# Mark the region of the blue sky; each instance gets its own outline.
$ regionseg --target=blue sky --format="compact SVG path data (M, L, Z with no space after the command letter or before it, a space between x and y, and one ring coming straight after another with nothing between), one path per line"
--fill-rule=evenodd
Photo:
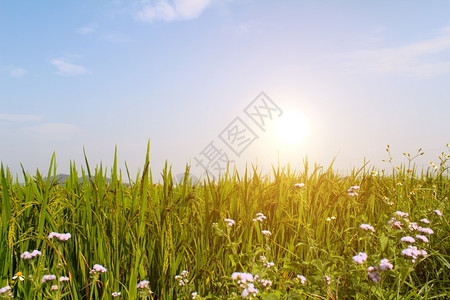
M432 5L422 1L306 1L160 0L152 1L0 1L0 160L15 173L20 172L20 162L31 174L38 168L46 172L52 152L56 152L59 173L67 172L71 160L83 166L83 146L91 164L111 165L116 145L121 168L126 161L133 175L142 168L148 139L151 144L151 166L154 173L160 173L166 159L177 173L182 172L186 163L192 163L194 173L200 174L202 169L196 162L209 153L209 171L214 172L213 156L221 162L232 161L241 169L246 163L256 163L268 173L272 164L290 164L295 168L300 167L305 156L311 161L326 166L336 157L335 166L345 172L355 166L361 166L365 158L379 168L388 167L383 162L386 144L390 144L396 163L402 162L402 152L416 152L421 146L426 153L417 164L424 167L431 160L435 161L450 140L450 84L450 1L434 1ZM263 128L244 111L249 105L264 110L261 102L279 107L266 117ZM258 97L262 91L267 98L264 102Z

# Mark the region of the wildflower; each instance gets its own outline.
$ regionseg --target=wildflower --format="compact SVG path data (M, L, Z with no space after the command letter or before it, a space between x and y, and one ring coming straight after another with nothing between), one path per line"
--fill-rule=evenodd
M56 276L54 275L44 275L41 281L43 283L47 282L48 281L56 280Z
M137 289L149 289L149 284L151 283L147 280L144 280L140 281L137 285Z
M60 282L66 282L70 281L70 278L65 276L61 276L59 279Z
M396 211L393 213L399 216L399 217L406 218L410 215L409 214L401 211Z
M442 212L439 210L433 210L434 213L439 216L443 216Z
M261 284L259 285L266 288L272 286L272 282L273 281L264 279L260 278L262 279L258 279L258 283ZM256 278L256 275L255 276Z
M55 238L54 237L60 241L66 241L71 238L71 234L69 233L63 233L51 232L48 236L49 239Z
M408 227L410 231L414 231L418 229L419 226L418 225L416 222L412 222L408 224Z
M306 277L302 275L297 274L297 278L299 279L301 284L304 285L306 282Z
M197 292L193 292L191 293L192 299L195 299L197 297L198 293Z
M238 280L237 281L238 284L245 284L248 282L253 282L254 280L253 276L251 273L247 273L235 272L233 274L232 272L231 279L234 281Z
M420 256L427 257L427 252L424 250L418 250L416 246L411 246L411 245L407 248L402 250L401 253L404 256L412 257L412 262L414 263L416 259Z
M300 188L305 187L305 184L303 183L297 183L293 185L295 186L293 187Z
M375 283L379 283L377 282L381 281L381 278L378 271L378 268L373 266L371 266L367 268L367 275L372 282Z
M331 278L329 276L325 276L324 278L328 286L329 285L331 284Z
M0 288L0 295L1 295L11 290L11 287L8 285L2 288Z
M328 222L332 220L335 220L337 218L333 216L331 217L326 218L326 222L327 220Z
M106 268L101 265L97 264L95 264L90 272L90 274L104 273L108 270Z
M121 295L121 292L112 292L112 297L115 297L113 298L118 297Z
M179 284L179 286L183 286L189 283L188 276L189 276L189 272L185 270L183 270L180 275L176 275L175 278L175 280L177 280Z
M426 224L430 224L430 221L428 219L424 218L419 221Z
M359 193L355 192L361 188L358 186L351 186L347 191L348 195L351 196L358 196L358 194Z
M270 236L272 233L268 230L262 230L262 234L268 236Z
M262 213L257 213L256 216L255 220L254 218L253 221L257 221L261 222L266 219L266 216Z
M423 241L421 242L429 243L429 241L427 237L423 235L416 235L416 237L417 239Z
M428 234L430 235L434 233L434 231L432 230L433 229L420 227L416 230L422 233Z
M359 252L355 257L354 255L352 259L355 263L360 264L364 263L367 259L367 254L362 252Z
M390 269L393 269L393 265L391 263L390 264L388 259L382 259L380 262L380 270L383 271Z
M391 228L403 229L403 225L405 225L400 221L396 220L394 216L393 218L390 219L389 223L391 226Z
M361 223L360 228L366 231L370 231L375 232L375 231L374 227L368 224L362 224Z
M402 237L400 240L401 242L414 243L415 243L414 237L413 239L411 236L404 236L406 237Z
M18 279L21 281L24 281L24 277L22 271L21 273L20 271L16 273L15 276L12 277L13 280Z
M259 292L258 289L255 288L253 283L248 283L246 288L242 291L241 296L244 298L249 297L247 296L251 295L255 298L258 293Z
M20 258L25 259L23 260L28 260L33 258L37 256L40 256L42 253L41 252L37 250L33 250L31 253L27 251L23 252L20 256Z
M223 220L227 223L227 225L231 227L232 226L236 223L235 222L233 219L232 219L227 218Z
M51 291L55 291L58 290L58 285L52 285L50 289Z

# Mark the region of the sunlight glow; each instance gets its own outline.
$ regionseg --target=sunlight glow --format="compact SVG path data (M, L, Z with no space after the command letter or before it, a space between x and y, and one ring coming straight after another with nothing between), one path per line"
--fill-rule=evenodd
M288 111L283 113L277 121L275 125L275 133L278 140L282 143L286 145L295 145L301 143L307 137L309 126L306 117L300 113L295 111Z

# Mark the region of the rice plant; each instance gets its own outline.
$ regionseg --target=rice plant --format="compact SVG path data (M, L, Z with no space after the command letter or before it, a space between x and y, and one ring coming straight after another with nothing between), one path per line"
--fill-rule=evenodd
M83 167L79 168L72 161L68 178L63 181L57 181L56 156L52 156L48 172L43 176L38 169L34 176L24 172L20 181L2 164L0 170L1 223L0 274L0 298L37 299L360 299L428 299L445 298L450 295L450 256L448 205L450 189L448 153L440 156L440 162L421 170L414 166L414 155L405 154L406 163L383 172L365 164L348 175L342 175L330 166L326 168L311 164L305 159L303 169L294 171L288 167L274 166L271 174L262 174L255 165L241 173L229 169L218 179L207 178L192 183L187 165L184 180L174 183L170 166L166 164L160 175L155 176L150 169L149 146L142 171L132 177L126 168L124 175L118 166L116 154L113 166L109 169L101 165L90 167L87 156ZM388 163L392 161L388 147Z

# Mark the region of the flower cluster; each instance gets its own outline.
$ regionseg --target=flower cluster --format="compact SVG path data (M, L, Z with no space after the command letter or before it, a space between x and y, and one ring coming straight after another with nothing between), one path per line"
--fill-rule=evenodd
M43 283L50 281L56 280L56 276L54 275L44 275L41 280L42 284Z
M107 269L101 265L97 264L95 264L92 269L89 273L91 274L104 273L108 270Z
M360 252L355 256L354 255L352 259L355 263L359 264L363 264L366 261L368 256L367 255L366 253Z
M351 186L347 191L347 193L348 195L353 197L354 196L358 196L358 193L357 192L360 188L360 186Z
M227 223L227 225L231 227L232 226L236 223L235 222L233 219L227 218L223 220Z
M51 232L48 236L49 239L55 238L59 240L60 241L66 241L71 238L71 234L69 233L63 233Z
M382 259L379 266L381 271L390 270L388 269L393 269L393 265L391 263L390 264L388 259Z
M267 268L271 268L271 267L275 266L274 262L269 262L265 256L260 256L260 260L262 261L263 266Z
M382 271L393 269L393 265L391 263L390 264L388 259L383 259L380 261L379 268L375 266L371 266L367 268L367 275L370 280L374 283L379 283L377 282L381 281L381 276L379 270Z
M413 239L411 236L406 236L404 237L403 237L399 240L402 242L411 243L415 243L414 237Z
M30 253L31 252L26 251L20 255L20 259L21 258L25 260L29 260L35 257L42 255L42 253L38 250L34 250Z
M9 293L7 295L11 297L12 295L13 294L7 292L10 292L11 291L11 287L8 285L4 286L6 287L0 288L0 296L2 296L7 293Z
M263 213L257 213L256 216L256 218L252 220L255 221L263 222L264 219L265 221L266 217Z
M421 256L425 258L427 257L427 252L424 250L418 250L416 246L411 246L411 245L407 248L402 250L401 253L404 256L412 257L412 262L414 263L420 255Z
M180 275L176 275L174 279L178 281L179 286L185 286L188 282L189 284L188 275L189 277L189 272L185 270L183 270Z
M368 224L362 224L361 223L360 228L366 231L370 231L375 232L375 231L374 227Z
M256 297L256 296L259 292L259 291L254 285L254 278L252 274L248 273L234 272L231 276L232 281L236 281L240 288L242 289L241 294L242 297L245 298L251 295L251 296Z
M307 279L306 278L305 276L297 274L297 278L300 282L303 286L305 284Z
M147 280L144 280L140 281L137 285L137 289L147 289L151 288L149 286L150 282Z

